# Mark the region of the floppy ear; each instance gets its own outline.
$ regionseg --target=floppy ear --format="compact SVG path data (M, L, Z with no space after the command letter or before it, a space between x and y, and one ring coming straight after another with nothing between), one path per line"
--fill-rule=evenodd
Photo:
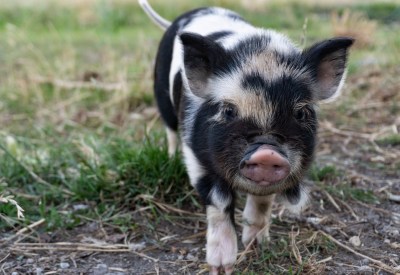
M225 50L217 43L206 37L192 33L181 33L179 36L182 42L184 50L183 57L184 67L188 85L193 94L200 97L206 97L206 89L209 78L218 71L221 63L224 59L226 55Z
M347 61L348 49L353 43L355 39L343 37L339 37L327 40L315 44L302 52L305 59L305 65L308 66L317 84L318 90L316 95L316 99L322 101L329 101L335 99L340 93L347 71Z

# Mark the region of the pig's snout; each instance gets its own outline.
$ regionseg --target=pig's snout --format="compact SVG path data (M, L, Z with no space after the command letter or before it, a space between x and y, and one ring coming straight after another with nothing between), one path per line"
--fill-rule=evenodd
M290 172L290 165L286 159L286 158L266 144L261 146L259 146L257 150L247 154L243 159L240 164L240 171L243 176L258 184L260 186L266 187L271 185L276 182L280 181L286 178Z

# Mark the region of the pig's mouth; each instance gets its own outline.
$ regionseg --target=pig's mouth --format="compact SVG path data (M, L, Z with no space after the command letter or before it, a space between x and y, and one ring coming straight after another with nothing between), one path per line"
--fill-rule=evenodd
M263 141L261 142L255 143L248 147L244 157L241 161L239 166L240 172L243 176L261 187L267 187L271 186L277 182L284 180L289 174L291 169L285 153L272 141Z

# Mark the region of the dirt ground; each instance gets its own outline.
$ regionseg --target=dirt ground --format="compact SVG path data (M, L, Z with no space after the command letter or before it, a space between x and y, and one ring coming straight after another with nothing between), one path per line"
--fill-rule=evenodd
M1 270L5 274L166 274L198 274L203 268L205 256L205 224L203 220L192 221L183 219L173 224L161 220L156 230L158 236L172 236L164 245L150 250L154 246L143 237L135 237L140 230L130 234L130 242L139 245L135 252L103 252L71 249L63 251L51 250L57 247L50 244L62 242L104 245L123 244L126 236L111 226L93 221L72 230L63 230L39 233L37 242L42 243L42 250L31 250L26 246L22 246L10 241L2 244L0 253L1 263ZM400 244L400 217L389 213L400 213L400 204L384 200L379 204L368 204L354 200L338 202L340 213L329 200L323 190L312 185L310 206L302 213L302 217L318 217L324 219L321 224L337 231L333 236L336 240L362 254L392 266L399 266ZM400 193L398 175L385 174L356 164L369 156L353 157L348 156L336 145L344 143L344 138L339 136L321 137L320 144L330 143L335 145L330 155L323 155L323 147L318 151L322 152L316 162L322 166L334 165L340 169L352 170L354 184L365 190L386 190L391 183L392 193ZM313 266L306 266L305 272L313 274L395 274L381 270L375 263L338 246L336 251L332 253L323 250L316 254ZM287 223L284 214L281 224L271 224L271 243L277 242L283 236L288 236L292 230L288 224L294 224L297 231L298 226L292 221ZM237 267L238 271L249 270L257 271L265 268L251 263L260 261L260 251L248 254ZM146 218L146 209L133 214L133 222L141 223ZM351 236L360 236L361 246L354 248L348 242ZM302 231L309 235L316 229L304 223L299 225ZM296 260L285 257L280 261L280 265L288 265ZM273 212L274 217L278 217L280 206L276 205ZM348 149L354 152L357 144L349 144ZM190 211L202 213L189 205ZM329 260L321 264L315 263L328 258ZM194 235L202 235L196 238L184 239ZM245 250L242 244L238 251ZM237 229L240 238L240 225Z
M400 274L400 203L388 199L388 194L400 194L400 184L397 159L390 159L390 152L398 152L400 145L375 146L350 131L338 131L322 120L316 163L317 167L335 167L328 175L319 175L319 180L307 180L310 187L310 203L298 219L286 211L280 214L282 206L278 204L274 205L272 224L270 229L271 239L265 252L249 248L236 267L238 274ZM123 212L132 214L131 223L139 225L124 233L116 226L105 221L87 219L84 224L71 230L61 229L51 232L44 232L39 224L29 232L11 232L4 234L0 246L0 271L4 274L191 274L206 274L205 253L205 230L204 209L196 208L194 204L185 205L180 209L164 203L158 198L143 195L135 199L152 203L148 206L126 208ZM147 227L148 221L154 221L151 205L168 214L169 219L160 219L155 228ZM239 198L237 213L237 229L239 241L241 236L241 213L244 203ZM361 245L355 247L349 243L350 237L360 237ZM350 84L358 85L357 78L349 79ZM247 249L239 244L239 253Z

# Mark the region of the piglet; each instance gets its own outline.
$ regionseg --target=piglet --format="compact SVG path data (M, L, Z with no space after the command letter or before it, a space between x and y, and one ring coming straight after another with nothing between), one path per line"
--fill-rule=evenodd
M236 13L225 9L213 7L192 10L180 16L171 23L155 13L145 0L138 0L144 10L165 32L160 43L155 65L154 88L157 104L166 127L170 155L175 153L177 145L177 131L179 127L182 152L191 184L195 187L206 207L207 223L207 263L212 267L211 274L218 274L223 268L226 274L232 274L237 253L237 238L234 222L235 195L237 191L248 194L243 216L246 221L243 229L242 242L247 245L256 235L259 244L268 239L271 210L275 196L285 202L292 211L298 212L307 202L307 189L303 181L306 172L313 160L317 136L317 103L330 101L338 96L345 80L348 49L354 42L353 38L339 37L319 42L304 50L300 50L285 36L274 31L254 27Z

